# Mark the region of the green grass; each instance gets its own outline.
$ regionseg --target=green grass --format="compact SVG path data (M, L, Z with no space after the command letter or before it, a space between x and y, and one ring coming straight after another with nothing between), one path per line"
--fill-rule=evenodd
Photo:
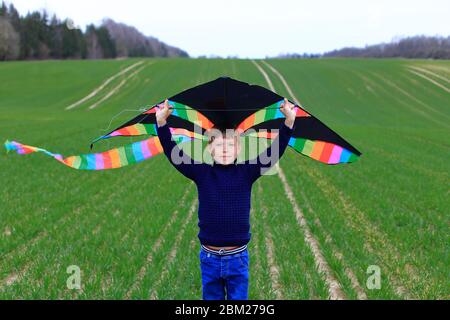
M450 89L450 63L446 61L352 59L283 60L266 60L280 72L306 109L340 134L363 153L361 159L351 165L325 166L288 149L280 163L309 228L319 244L322 253L347 298L357 299L357 292L348 276L350 269L369 299L448 298L448 245L450 149L450 94L432 82L410 72L408 68L413 66L431 71L425 76ZM86 172L73 170L42 154L23 156L1 152L0 157L0 298L123 299L134 285L132 299L148 299L153 289L160 299L201 299L201 282L198 256L199 250L196 208L191 219L186 221L190 207L197 195L195 186L174 170L162 155L136 165L103 172ZM65 107L83 98L110 76L141 60L9 62L0 64L0 137L47 149L67 156L88 152L90 141L134 116L139 111L128 111L109 121L121 111L150 105L187 88L224 75L268 87L263 76L250 60L190 59L146 59L144 69L110 98L93 110L87 110L90 105L100 100L127 75L117 78L93 99L67 112ZM328 299L328 289L323 276L317 270L315 260L278 176L267 176L260 179L253 187L252 202L250 256L250 299L275 299L266 235L270 233L274 246L273 261L278 269L281 294L287 299ZM79 265L82 272L82 292L66 289L68 265ZM367 290L367 267L375 264L381 267L382 285L380 290ZM291 98L281 80L264 64L260 63L269 76L278 93ZM95 152L134 140L130 138L117 138L98 143ZM157 239L164 239L148 264L146 260ZM137 276L144 265L146 271L136 285ZM175 221L166 228L175 211ZM184 224L183 235L176 240Z

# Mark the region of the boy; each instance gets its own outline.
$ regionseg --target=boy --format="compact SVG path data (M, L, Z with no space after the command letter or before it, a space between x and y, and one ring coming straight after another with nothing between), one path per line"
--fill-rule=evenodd
M174 167L185 176L196 183L199 201L198 222L199 230L198 237L201 243L200 256L200 263L202 278L202 295L204 300L224 300L226 295L227 299L231 300L235 299L244 300L248 299L249 259L247 245L251 238L249 218L251 202L251 189L253 184L269 166L263 164L261 153L256 159L248 160L238 164L237 160L240 150L239 134L227 134L229 130L218 135L213 135L209 137L207 148L213 158L213 164L202 163L192 159L181 150L171 138L171 133L166 121L172 112L166 99L164 103L157 106L156 118L157 122L157 132L165 154ZM279 130L279 134L266 151L269 159L274 154L278 156L275 162L281 157L287 146L292 133L296 114L293 105L285 98L280 108L286 119Z

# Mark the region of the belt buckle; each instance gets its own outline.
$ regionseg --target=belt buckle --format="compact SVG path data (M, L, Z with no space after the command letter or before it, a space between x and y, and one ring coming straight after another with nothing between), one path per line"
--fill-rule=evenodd
M219 250L219 254L222 255L223 255L223 254L225 250L222 248Z

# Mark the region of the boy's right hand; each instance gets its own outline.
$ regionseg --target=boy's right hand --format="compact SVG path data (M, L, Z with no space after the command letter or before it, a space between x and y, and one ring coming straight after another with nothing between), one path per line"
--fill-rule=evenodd
M160 127L166 124L166 121L168 117L172 114L173 110L171 106L169 105L168 100L166 98L163 104L158 104L156 107L156 119L158 127Z

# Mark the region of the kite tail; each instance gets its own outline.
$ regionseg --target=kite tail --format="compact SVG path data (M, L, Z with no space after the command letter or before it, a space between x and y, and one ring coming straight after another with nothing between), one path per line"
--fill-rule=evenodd
M300 138L293 138L293 136L290 140L288 145L298 152L306 156L323 163L331 165L334 164L346 163L350 163L356 161L359 157L359 156L344 148L336 144L318 140L312 140Z
M331 143L318 140L313 140L291 137L288 144L292 148L301 154L323 163L331 165L345 163L351 163L359 159L359 156L344 148L338 145ZM245 134L245 136L269 139L274 139L279 134L265 131L260 131L258 132L252 132Z
M103 170L119 168L140 162L163 152L163 149L158 137L151 137L145 140L136 142L112 149L105 152L72 156L65 158L60 154L56 154L48 151L42 148L25 145L15 141L11 141L7 140L4 144L7 151L15 151L19 154L28 154L36 152L44 153L71 168L81 170ZM174 136L174 140L178 143L184 143L193 139L185 136Z

